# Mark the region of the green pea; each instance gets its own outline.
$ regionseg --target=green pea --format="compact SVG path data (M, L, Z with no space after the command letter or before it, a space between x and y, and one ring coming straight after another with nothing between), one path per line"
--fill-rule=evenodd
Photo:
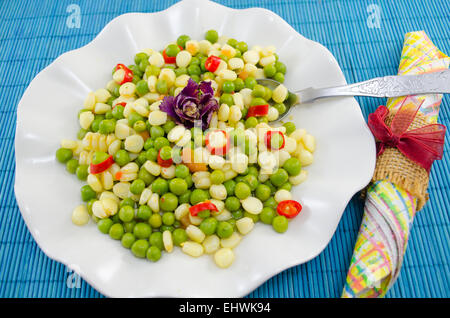
M105 113L105 118L108 119L113 119L112 110L110 110ZM110 103L110 99L114 97L111 97L108 101L107 103L109 104L112 104L112 102Z
M150 138L147 138L144 143L144 150L147 150L153 147L154 145L154 140Z
M164 212L162 216L162 223L165 225L173 225L175 221L175 218L174 213L170 212Z
M138 174L138 178L144 181L145 185L148 186L155 180L155 177L148 172L144 167L141 167ZM141 153L138 158L142 155L144 156L144 163L147 159L146 158L146 153Z
M253 175L249 174L244 177L244 182L248 184L252 192L253 191L257 188L257 187L259 184L257 177Z
M250 175L254 175L252 176L258 177L259 173L259 171L257 167L255 166L249 166L248 169L248 174Z
M173 194L169 192L162 195L159 201L161 210L164 211L173 211L177 208L178 204L178 198Z
M133 181L130 187L130 192L137 195L141 194L142 192L145 188L145 183L144 181L140 179L137 179Z
M86 204L86 205L89 215L92 215L93 214L92 209L92 205L93 205L95 201L97 201L96 199L93 199L89 200Z
M79 165L78 160L76 159L71 159L67 161L66 166L66 170L70 173L75 174L76 171Z
M270 139L270 145L271 149L275 150L279 150L283 145L285 141L283 136L280 134L273 134Z
M244 87L245 89L245 86L244 81L240 78L236 78L238 79L235 79L233 83L234 83L235 91L239 91L243 89Z
M276 110L277 108L277 110L279 114L283 114L286 110L286 107L284 103L276 103L278 104L274 104L273 106Z
M191 79L197 83L201 82L200 81L200 77L197 75L190 75Z
M191 39L188 35L180 35L177 39L177 44L182 47L185 48L185 43Z
M125 206L129 206L133 208L135 207L135 203L133 199L131 198L127 198L123 199L120 203L119 207L121 208Z
M279 216L275 216L272 221L272 226L275 231L279 233L285 233L288 228L288 221L286 217L281 215L277 215Z
M174 44L170 44L166 47L165 51L166 55L170 57L174 57L180 52L180 48L176 45Z
M177 164L175 171L175 176L178 178L182 178L182 179L186 178L189 174L189 169L186 165L182 164L178 165Z
M146 254L147 259L153 262L154 262L158 261L161 257L161 251L158 247L154 246L151 246L147 249Z
M250 106L263 105L267 104L266 100L264 100L264 99L260 97L256 97L251 100L251 102Z
M231 212L233 219L237 220L242 218L244 214L243 210L242 209L238 209L238 210Z
M83 201L86 202L92 199L95 199L97 195L97 193L88 185L84 185L86 186L81 187L81 196Z
M235 176L234 180L236 183L243 182L244 182L244 175L240 175L236 177Z
M156 141L156 139L160 137L164 137L165 133L164 129L162 127L158 126L152 126L150 130L150 135L153 140Z
M228 196L225 202L225 207L231 212L233 212L239 210L241 206L240 200L236 197L232 196Z
M154 76L158 77L160 73L160 68L158 66L152 65L148 65L145 72L147 76L148 79L150 76Z
M162 127L165 133L168 134L176 125L176 123L172 120L168 120Z
M214 44L218 39L219 38L218 33L216 30L208 30L205 34L205 39Z
M272 197L270 197L270 198L263 202L263 206L265 207L269 207L275 209L276 209L276 208L278 204L276 200Z
M190 198L191 205L195 205L199 203L203 202L208 199L208 195L206 191L201 189L196 189L192 191Z
M281 72L277 72L273 77L273 79L281 83L284 83L285 79L285 77Z
M201 218L206 218L210 217L211 214L209 210L205 210L198 212L197 216Z
M184 179L187 183L188 184L188 188L191 188L193 184L192 177L190 174L185 178Z
M168 182L164 179L162 178L158 178L152 183L151 188L152 192L155 193L156 193L161 196L168 192L169 188Z
M180 204L189 203L190 201L191 192L192 191L188 190L187 191L178 197L179 203Z
M238 43L239 42L235 39L233 38L229 38L231 39L228 39L227 44L233 47L234 49Z
M226 238L230 237L233 233L233 227L229 222L225 221L222 221L218 223L217 228L217 235L221 238Z
M146 151L146 156L147 160L149 160L155 162L156 162L157 158L158 152L155 148L151 148Z
M170 143L167 138L163 137L159 137L155 139L154 144L154 148L158 151L165 146L169 146L170 144Z
M265 95L266 91L265 87L259 84L256 84L253 89L252 92L252 96L255 97L263 97Z
M90 129L94 132L98 132L100 123L103 119L97 118L91 123Z
M113 108L112 112L113 118L119 120L124 118L123 114L124 108L122 105L117 105Z
M148 221L150 225L154 228L159 228L162 224L162 218L160 214L158 213L153 213L150 217Z
M245 42L241 41L236 44L236 49L237 49L242 53L246 52L248 50L248 46Z
M289 175L290 176L294 176L298 175L301 171L301 165L300 160L294 157L292 157L285 161L285 162L282 167Z
M255 192L256 197L263 202L270 198L271 194L271 188L264 184L259 184L256 189Z
M286 68L285 64L279 61L275 62L275 65L276 71L282 73L284 75L286 72Z
M139 72L134 74L134 76L138 77L139 79L140 80L143 74L143 72L145 72L150 63L149 63L148 59L144 59L140 61L137 68L138 68ZM138 81L138 80L134 83L136 84ZM134 81L134 78L133 79Z
M203 73L202 75L202 79L205 80L209 80L207 79L214 80L215 78L215 77L214 73L208 71L208 72ZM201 65L202 71L204 67L204 63L202 63Z
M133 244L134 243L136 239L134 235L131 233L124 233L121 239L121 243L123 247L130 249Z
M137 53L134 58L135 63L138 64L142 61L140 60L148 60L149 56L144 52L139 52L141 53Z
M281 186L283 184L288 180L289 176L287 172L282 168L280 168L276 171L270 176L270 180L273 185L277 187Z
M182 75L187 74L187 69L184 67L179 67L174 70L176 77L178 77Z
M221 184L224 182L225 178L225 174L220 170L215 170L211 173L210 178L211 182L216 185Z
M272 95L273 94L271 89L267 87L263 87L265 88L265 92L264 97L263 95L264 100L269 101L271 99Z
M119 213L118 214L121 221L126 222L130 222L134 219L135 215L135 212L133 207L128 205L125 205L119 209Z
M143 239L138 239L132 244L131 249L132 252L136 257L141 258L145 258L146 256L147 249L149 248L149 244L147 240Z
M171 180L170 179L169 186L170 191L176 195L181 195L187 191L188 187L188 186L185 180L181 178L175 178Z
M226 104L230 106L234 105L234 100L232 95L228 93L223 93L221 97L220 98L220 104Z
M222 85L222 91L225 93L231 93L235 90L235 86L233 81L225 81Z
M77 134L77 139L82 140L85 136L87 134L88 130L81 128L80 129Z
M152 214L152 212L149 206L147 205L142 205L138 208L137 213L137 218L143 221L145 221L149 220L149 219Z
M273 64L269 64L265 66L264 67L264 74L265 76L270 78L274 76L276 74L277 70L274 62Z
M251 189L249 185L243 182L238 182L236 185L235 189L235 193L236 197L242 200L243 199L247 198L251 193Z
M163 160L167 160L171 159L172 156L171 151L172 153L172 148L169 146L164 146L160 149L159 154L159 155Z
M56 152L56 159L61 163L66 163L73 157L73 153L72 150L65 148L59 148Z
M289 182L284 183L282 186L281 185L278 189L278 190L283 189L290 191L291 191L292 188L292 184Z
M257 84L257 82L255 78L253 77L248 77L244 80L245 88L253 89Z
M117 151L115 155L114 156L114 160L119 166L123 166L129 163L130 161L129 153L126 150L122 149L118 151Z
M181 246L180 245L188 240L188 237L185 230L181 228L177 228L179 229L175 229L172 234L173 244L177 246Z
M213 217L208 217L203 220L199 227L202 232L206 235L210 235L214 234L216 230L218 225L218 220Z
M163 239L162 236L162 232L153 232L150 236L149 241L152 246L155 246L162 250L163 249L164 249Z
M116 213L115 215L111 216L111 221L112 219L113 223L119 223L121 222L118 214Z
M116 223L112 225L109 230L109 234L112 239L119 240L121 239L124 233L124 229L121 223Z
M152 233L152 230L150 225L146 223L138 223L134 226L133 233L138 239L147 239L149 238L151 233Z
M287 122L282 125L286 128L286 135L289 135L296 130L296 127L294 123L292 122Z
M142 96L148 93L149 91L148 84L146 80L140 80L136 85L136 91L139 96Z
M201 63L200 58L198 57L194 56L191 58L190 65L200 65Z
M89 166L84 164L82 164L77 166L75 173L78 179L84 181L86 180L89 173L88 174L88 170Z
M245 128L247 129L251 128L255 128L258 123L258 122L257 118L256 118L252 116L252 117L247 118L245 122Z
M227 180L224 184L225 187L227 192L227 196L231 196L234 195L236 184L236 182L232 180Z
M100 219L97 224L98 229L104 234L108 234L111 227L112 227L113 223L113 221L112 220L108 218L103 218L105 219Z
M259 215L259 217L262 223L267 224L272 224L273 219L276 215L276 213L274 209L270 207L264 207Z
M139 121L145 121L143 117L137 113L135 112L131 112L128 117L128 123L130 127L133 127L136 122Z
M195 64L192 64L188 66L187 71L189 75L194 76L192 75L197 75L197 76L201 74L201 69L199 65Z
M115 128L115 122L111 120L107 119L103 120L102 120L99 125L99 129L98 132L102 134L108 134L114 132Z
M123 224L125 231L125 232L129 233L133 233L134 228L136 224L136 221L132 220L134 221L123 223Z
M168 93L168 86L166 81L161 79L158 79L156 83L156 89L159 94L163 94L164 95Z

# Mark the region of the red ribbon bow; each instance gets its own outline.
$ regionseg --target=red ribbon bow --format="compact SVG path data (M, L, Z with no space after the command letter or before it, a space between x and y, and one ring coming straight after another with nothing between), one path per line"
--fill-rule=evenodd
M442 159L446 126L439 124L431 124L415 129L407 131L422 103L415 101L410 101L408 97L401 106L394 117L390 126L387 126L384 121L389 112L388 108L384 106L379 106L376 111L368 116L368 126L377 140L377 156L381 155L386 147L395 147L407 157L421 166L429 172L432 164L434 160Z

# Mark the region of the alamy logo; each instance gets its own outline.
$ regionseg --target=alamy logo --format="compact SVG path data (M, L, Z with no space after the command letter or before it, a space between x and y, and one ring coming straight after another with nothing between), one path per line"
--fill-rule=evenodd
M75 4L71 4L67 6L66 11L66 12L70 14L67 18L66 20L66 24L68 28L80 28L81 26L81 10L79 5Z
M379 5L375 4L371 4L367 6L367 13L369 13L369 15L367 19L367 24L368 28L377 28L377 29L381 28L381 9Z

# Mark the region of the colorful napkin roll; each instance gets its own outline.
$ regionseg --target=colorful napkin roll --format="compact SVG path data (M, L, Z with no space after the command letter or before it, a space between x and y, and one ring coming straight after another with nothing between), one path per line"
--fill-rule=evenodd
M384 180L376 180L370 184L367 190L363 217L343 292L342 297L356 297L360 298L373 297L383 297L396 280L400 272L410 233L416 211L422 207L417 197L397 184ZM406 34L398 71L398 75L409 75L440 71L449 68L450 59L435 47L423 30ZM441 94L427 94L413 97L416 103L421 103L417 114L426 119L426 123L433 124L437 122L442 96ZM388 99L386 106L390 111L397 111L404 103L407 96Z

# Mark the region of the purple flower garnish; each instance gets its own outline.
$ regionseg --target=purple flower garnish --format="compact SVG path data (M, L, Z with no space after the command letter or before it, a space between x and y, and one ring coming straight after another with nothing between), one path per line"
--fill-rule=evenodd
M203 81L198 84L190 78L187 85L176 97L170 96L166 96L163 100L159 109L165 112L174 119L177 124L182 124L187 128L191 128L194 126L194 122L198 121L201 122L202 130L206 130L208 128L213 112L219 110L219 105L217 101L214 97L214 92L211 86L211 83Z

